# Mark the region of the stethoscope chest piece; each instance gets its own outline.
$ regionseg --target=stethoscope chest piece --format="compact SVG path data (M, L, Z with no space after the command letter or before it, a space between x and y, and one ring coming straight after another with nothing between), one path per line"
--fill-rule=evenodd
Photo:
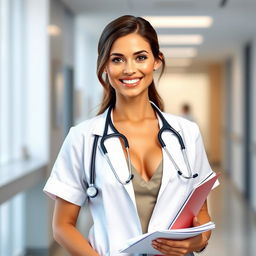
M97 196L98 192L98 189L94 186L96 185L89 185L89 187L88 187L86 192L87 192L88 197L93 198Z

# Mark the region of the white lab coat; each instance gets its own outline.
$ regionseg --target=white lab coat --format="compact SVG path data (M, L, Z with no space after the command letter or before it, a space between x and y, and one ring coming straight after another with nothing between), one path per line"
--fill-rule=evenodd
M115 255L124 255L117 252L125 241L142 233L141 226L136 207L135 198L132 181L124 186L117 181L108 164L100 148L100 141L99 139L96 157L96 178L95 183L99 191L98 197L89 200L86 194L86 189L89 179L92 146L95 134L102 136L106 118L106 112L71 128L71 129L65 140L55 163L51 174L43 190L53 198L57 196L77 205L82 205L85 203L89 206L92 214L94 224L90 231L89 238L90 243L97 251L102 256ZM155 207L149 224L148 231L167 228L175 214L177 209L181 206L185 198L194 184L198 183L208 175L212 171L207 159L198 126L194 123L179 117L170 114L162 113L173 128L180 132L185 143L188 157L193 173L197 172L199 175L196 179L186 180L178 176L177 172L163 149L163 171L162 182ZM113 138L105 141L109 156L111 161L121 180L125 181L129 173L126 161L119 139ZM170 131L163 134L164 140L172 156L185 175L187 171L177 138ZM159 120L160 128L162 125L161 119Z

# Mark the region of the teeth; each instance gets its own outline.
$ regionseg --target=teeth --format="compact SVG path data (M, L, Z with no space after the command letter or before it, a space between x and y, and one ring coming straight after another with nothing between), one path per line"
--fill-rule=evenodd
M127 84L131 84L135 83L139 81L139 79L135 79L131 80L122 80L122 82Z

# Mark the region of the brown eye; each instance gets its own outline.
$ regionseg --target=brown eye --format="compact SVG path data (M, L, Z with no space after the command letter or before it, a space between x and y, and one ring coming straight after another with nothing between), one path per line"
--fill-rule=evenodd
M117 63L123 62L123 59L119 57L116 57L110 60L112 61L110 62Z
M137 58L138 61L143 61L147 59L147 56L145 55L141 55L137 56Z

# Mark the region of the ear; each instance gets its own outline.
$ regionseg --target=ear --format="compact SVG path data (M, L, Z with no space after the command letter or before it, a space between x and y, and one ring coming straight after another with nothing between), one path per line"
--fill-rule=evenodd
M164 57L162 53L160 51L159 55L159 59L155 59L154 66L154 71L160 68L162 64L162 61Z

